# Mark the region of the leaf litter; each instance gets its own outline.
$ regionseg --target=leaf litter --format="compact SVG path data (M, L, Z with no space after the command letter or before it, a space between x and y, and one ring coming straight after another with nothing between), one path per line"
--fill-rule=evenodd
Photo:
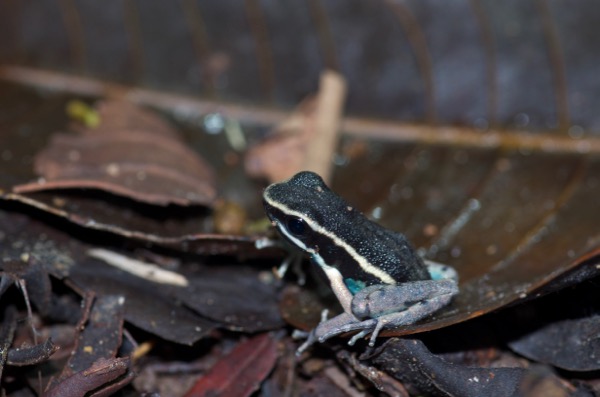
M460 295L453 305L425 323L397 331L402 334L446 327L511 304L532 299L555 286L575 285L596 275L598 241L591 194L597 189L597 159L593 154L571 156L539 152L531 154L491 151L495 157L483 173L472 173L458 185L461 173L455 164L464 164L464 151L472 165L488 158L489 148L441 147L385 143L386 150L377 149L378 144L368 142L358 155L340 162L333 179L333 188L384 223L390 221L424 225L410 229L408 235L428 252L434 259L443 258L465 275ZM202 257L188 257L172 251L179 243L148 239L121 229L100 229L67 210L62 212L56 195L42 204L35 202L35 192L28 197L19 193L6 195L2 210L4 291L15 292L12 285L40 285L30 296L29 289L18 290L31 298L34 315L49 321L56 317L56 282L64 280L66 288L91 301L98 301L98 316L112 316L105 328L94 328L90 303L81 314L80 338L92 342L77 345L86 352L106 336L110 350L97 349L97 359L84 361L73 374L66 373L48 389L59 395L73 386L79 394L94 390L95 395L107 395L131 382L131 361L115 356L113 347L123 343L123 319L137 336L154 335L162 340L199 346L206 338L219 338L220 332L258 332L283 326L277 308L279 298L277 282L250 268L231 263L216 270L201 264ZM444 332L452 332L453 327L438 330L421 338L437 350L432 353L420 339L389 339L376 358L362 357L413 391L438 394L451 389L510 396L511 391L531 392L533 372L512 356L509 367L497 367L492 357L481 356L475 367L467 354L458 359L443 346ZM137 248L154 241L152 248L182 260L170 270L193 282L188 285L161 285L88 256L99 242L129 260L148 262ZM497 317L487 316L459 325L471 342L499 336L490 325ZM292 348L274 353L270 346L268 355L256 355L264 369L248 375L250 384L257 385L267 377L276 357L285 362L293 357ZM301 289L286 293L285 316L298 327L308 328L312 325L296 318L315 318L315 306L306 308L314 314L294 317L294 302L302 302ZM239 244L251 245L253 240L232 238L226 242L232 247L224 251L222 244L198 253L228 253L261 254L246 248L234 248ZM419 197L434 224L407 218L419 211L402 209L412 197ZM330 360L318 364L326 378L313 377L313 385L299 381L299 387L324 387L325 380L338 378ZM480 206L459 228L444 228L457 222L463 200L477 200ZM473 242L485 235L487 224L496 225L501 219L506 235L495 230L493 250L485 241L479 246ZM351 171L366 155L387 164L398 164L394 170L373 167L363 161L359 171L366 177L359 178ZM556 163L565 180L548 192L544 173ZM532 347L525 356L566 369L563 358L546 358ZM522 207L528 200L547 204L532 207L528 219L509 209ZM36 357L47 363L53 347L39 342ZM5 347L11 344L10 308L5 307ZM346 357L337 363L350 372L367 373ZM406 152L406 157L397 162L387 160L385 152ZM438 198L446 191L454 193L451 210ZM444 170L444 179L451 183L431 186L439 170ZM406 361L419 364L400 374L397 364ZM262 338L271 346L279 337L265 333ZM393 186L399 186L400 200L390 200ZM572 384L568 387L584 394L588 386ZM126 199L136 200L135 196L107 188L111 194L124 194ZM77 226L58 221L52 214L74 221ZM125 246L114 243L121 238L134 236ZM225 383L231 380L217 365L217 372ZM474 247L466 253L456 249L470 244ZM166 203L151 197L149 206ZM287 379L270 386L286 388ZM87 376L95 373L107 376L94 380ZM317 346L314 353L328 351L326 346ZM366 186L342 181L348 177ZM558 379L551 373L545 373L544 379ZM439 165L431 166L430 159L440 159ZM540 167L522 166L531 160ZM32 207L9 204L17 200ZM368 381L355 387L374 387ZM556 325L571 324L563 318ZM343 343L333 346L335 350L345 347ZM375 388L379 378L370 379ZM48 273L53 285L48 289ZM262 343L252 346L260 351ZM183 264L195 271L183 270ZM381 150L375 157L371 150ZM522 230L516 222L524 221ZM575 233L560 234L567 229ZM576 271L580 276L568 278Z

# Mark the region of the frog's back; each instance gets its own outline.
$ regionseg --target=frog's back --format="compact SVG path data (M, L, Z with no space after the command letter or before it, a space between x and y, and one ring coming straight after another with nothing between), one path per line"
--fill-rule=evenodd
M405 282L431 279L426 266L403 234L395 232L385 228L380 225L369 220L363 214L358 214L354 222L358 227L353 229L360 230L360 233L348 233L345 240L356 249L358 254L366 259L370 264L388 274L398 284ZM367 285L389 283L382 280L378 282L375 278L364 276L368 280Z
M399 284L405 282L431 279L426 266L403 234L389 230L370 220L363 214L351 206L342 198L331 192L331 196L327 200L327 204L322 203L320 208L327 208L326 211L316 211L310 215L320 224L325 226L339 242L332 242L325 238L319 246L326 251L321 253L327 258L329 264L339 269L344 277L363 281L366 285L383 284Z

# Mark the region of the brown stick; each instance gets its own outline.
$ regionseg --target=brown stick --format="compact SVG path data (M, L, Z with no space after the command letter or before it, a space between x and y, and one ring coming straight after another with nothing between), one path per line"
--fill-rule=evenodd
M346 83L342 76L336 72L327 70L321 74L319 91L317 101L317 107L315 125L316 133L314 139L310 140L308 144L306 157L304 163L304 169L313 171L322 176L326 183L329 183L332 170L332 156L336 148L339 137L339 132L346 94Z

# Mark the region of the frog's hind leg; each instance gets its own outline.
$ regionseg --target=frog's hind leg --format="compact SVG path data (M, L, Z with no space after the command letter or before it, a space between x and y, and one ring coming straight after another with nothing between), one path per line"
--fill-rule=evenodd
M451 281L433 281L417 282L413 285L428 283L434 283L439 284L437 290L445 292L438 295L432 294L427 298L417 302L403 310L380 315L374 318L358 321L348 322L335 327L329 327L326 333L319 336L319 341L325 340L338 334L356 331L360 331L358 334L354 335L348 344L353 344L359 339L370 334L369 346L373 347L380 332L384 329L393 328L412 324L440 309L447 305L458 290ZM381 287L379 290L389 288L393 289L393 287ZM378 290L372 289L371 293ZM435 291L435 289L431 289L428 291ZM378 299L374 302L380 303ZM406 289L406 284L402 290Z
M391 328L412 324L440 309L447 305L453 296L451 293L446 295L443 295L419 302L403 311L387 314L377 318L377 323L371 334L369 342L369 346L372 347L375 345L376 339L381 330Z
M356 331L361 331L352 337L348 343L349 345L353 345L357 340L371 333L377 327L378 319L370 319L362 321L356 321L349 323L344 324L337 327L324 330L324 332L320 334L319 341L322 342L328 339L343 333L346 333Z

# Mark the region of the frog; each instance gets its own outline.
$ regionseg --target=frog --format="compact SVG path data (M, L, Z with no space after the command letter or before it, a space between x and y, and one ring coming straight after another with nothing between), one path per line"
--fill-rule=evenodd
M371 220L329 188L318 174L310 171L302 171L287 180L269 185L263 192L263 203L267 216L280 235L294 247L308 254L311 261L322 271L342 309L342 313L328 320L326 311L322 315L321 322L311 331L304 334L306 340L297 351L298 356L316 342L321 343L340 334L356 332L348 342L349 346L370 334L368 346L373 348L381 331L414 324L448 305L459 292L457 271L450 266L421 258L405 236L401 233L390 230Z

